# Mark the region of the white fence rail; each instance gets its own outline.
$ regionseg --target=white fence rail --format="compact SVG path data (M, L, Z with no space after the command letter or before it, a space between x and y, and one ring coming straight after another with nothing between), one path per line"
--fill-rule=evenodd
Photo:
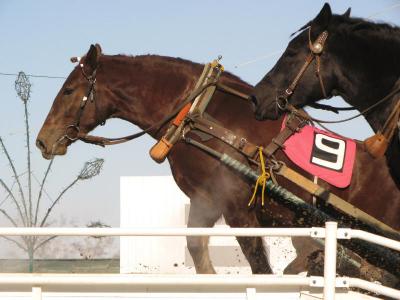
M137 229L133 228L0 228L0 236L261 236L289 236L325 238L325 254L324 277L308 277L296 275L285 275L281 276L267 275L236 276L218 275L178 275L122 274L106 275L60 274L56 275L34 274L0 274L0 291L3 292L31 290L33 299L37 300L42 299L42 292L91 292L95 291L112 292L118 291L127 292L141 292L145 291L166 292L210 291L229 292L256 288L264 291L273 288L298 290L305 287L322 288L325 300L334 300L336 288L359 288L373 292L396 299L400 299L400 291L356 278L336 277L337 239L360 239L400 251L400 242L359 230L345 229L338 229L336 222L327 222L326 227L300 228L144 228Z

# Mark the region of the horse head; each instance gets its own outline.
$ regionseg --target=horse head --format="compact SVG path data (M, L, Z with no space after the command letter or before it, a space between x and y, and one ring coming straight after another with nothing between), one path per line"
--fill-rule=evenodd
M277 119L285 110L288 103L297 108L303 107L332 96L340 95L346 100L359 91L366 88L362 81L366 79L360 77L360 68L370 63L375 65L367 54L372 51L362 29L366 28L365 24L372 24L359 18L350 18L350 8L342 15L332 14L330 6L326 3L316 17L297 31L295 36L289 43L286 49L275 65L255 87L256 117L260 119ZM360 87L355 90L356 83L360 83Z
M97 84L97 79L96 74L101 67L99 63L101 55L101 47L97 44L91 45L89 50L85 56L81 58L71 58L71 62L78 62L78 64L70 74L61 88L56 97L44 123L37 137L36 144L41 151L44 158L49 159L54 155L64 155L67 151L67 147L76 140L81 135L89 132L105 120L105 116L99 116L96 98L101 97L102 90Z

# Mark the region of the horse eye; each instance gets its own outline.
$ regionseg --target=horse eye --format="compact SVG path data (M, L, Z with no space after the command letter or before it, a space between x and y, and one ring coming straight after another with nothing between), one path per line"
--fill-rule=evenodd
M63 95L68 95L72 94L74 90L71 88L66 88L65 90L64 88Z

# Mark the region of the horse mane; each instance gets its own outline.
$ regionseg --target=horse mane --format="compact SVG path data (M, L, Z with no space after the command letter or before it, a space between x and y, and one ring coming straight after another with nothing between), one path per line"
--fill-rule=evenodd
M356 17L349 17L333 13L330 26L338 30L342 30L348 34L350 34L359 31L366 30L366 31L380 34L384 35L381 37L393 37L393 34L400 34L400 29L397 25L379 21L374 21L362 18ZM290 35L291 37L298 33L300 33L312 25L312 20L311 20Z
M393 33L400 34L400 28L394 24L383 22L377 21L373 21L361 18L353 17L350 18L339 15L334 15L333 24L337 26L342 29L352 31L366 30L370 32L377 32L384 35L392 35Z
M105 54L101 57L108 60L113 60L124 64L128 63L132 64L139 63L145 63L151 65L170 63L174 64L181 65L189 66L194 69L202 69L204 65L200 63L194 62L190 60L178 57L172 57L153 54L135 55L118 54L116 55L105 55ZM251 85L237 76L228 71L224 71L223 75L228 79L236 82L241 83L249 87L252 86Z

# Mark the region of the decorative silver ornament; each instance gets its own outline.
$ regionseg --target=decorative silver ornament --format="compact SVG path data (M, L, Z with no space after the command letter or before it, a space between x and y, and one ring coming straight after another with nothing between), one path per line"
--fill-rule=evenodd
M318 42L316 43L314 43L312 47L312 50L314 54L320 54L322 52L323 48L322 44Z

